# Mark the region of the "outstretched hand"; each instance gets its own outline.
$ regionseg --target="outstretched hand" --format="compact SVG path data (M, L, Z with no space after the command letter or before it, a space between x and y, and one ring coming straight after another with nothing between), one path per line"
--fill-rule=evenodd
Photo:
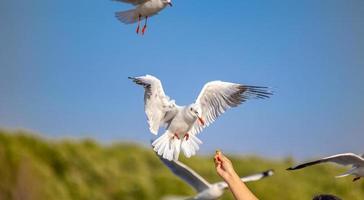
M235 171L231 162L228 158L223 155L221 151L217 150L215 156L214 155L214 160L216 168L217 173L227 182L233 179L234 178L238 177L238 176Z

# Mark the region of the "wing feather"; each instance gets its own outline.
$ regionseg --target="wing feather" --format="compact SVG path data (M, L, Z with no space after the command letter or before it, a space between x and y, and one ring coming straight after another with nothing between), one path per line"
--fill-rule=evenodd
M249 182L258 181L264 178L266 178L273 175L274 173L274 171L272 170L268 170L266 171L265 171L258 173L246 176L240 178L242 182L246 183ZM220 185L221 188L227 188L228 186L226 182L217 182L219 183L214 183Z
M228 109L239 105L249 99L255 98L262 99L269 98L272 94L267 87L242 85L240 84L218 81L214 81L206 83L195 102L200 106L201 110L201 116L205 121L205 125L203 126L196 122L192 128L191 134L196 134L202 131L203 128L208 126L218 118L222 114Z
M175 160L170 161L161 157L162 156L158 156L163 163L177 176L182 179L194 188L197 192L201 192L202 191L209 188L211 185L203 178L193 170L184 164L178 161L173 161Z
M148 120L149 128L152 133L156 135L158 134L159 127L164 124L169 122L174 116L176 111L175 102L165 95L162 85L159 79L155 77L150 75L135 77L129 77L129 79L132 79L135 83L144 87L145 91L144 95L145 111Z
M344 154L339 154L327 157L317 160L301 164L294 167L291 167L287 169L290 170L294 170L299 169L313 165L326 162L333 162L342 165L346 166L347 165L360 166L364 166L364 159L358 155L357 155L353 153L342 153Z

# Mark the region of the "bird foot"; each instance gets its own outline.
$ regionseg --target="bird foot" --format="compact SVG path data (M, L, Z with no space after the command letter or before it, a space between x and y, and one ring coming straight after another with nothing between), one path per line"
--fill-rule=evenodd
M184 135L184 139L187 141L189 138L189 133L187 133Z
M173 137L171 138L173 139L178 138L176 139L180 139L177 133L174 133Z
M142 30L142 34L143 36L145 32L147 27L148 26L144 25Z

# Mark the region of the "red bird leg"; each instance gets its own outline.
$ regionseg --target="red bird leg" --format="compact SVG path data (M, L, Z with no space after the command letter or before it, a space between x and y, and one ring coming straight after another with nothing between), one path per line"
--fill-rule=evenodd
M138 25L136 31L137 34L139 34L140 26L141 15L139 13L138 20Z
M186 133L184 136L184 137L186 140L186 142L189 138L189 133Z
M145 21L145 23L142 30L142 34L143 36L147 27L147 24L148 16L146 16Z
M175 138L180 139L177 133L174 133L173 137L171 138L174 139Z

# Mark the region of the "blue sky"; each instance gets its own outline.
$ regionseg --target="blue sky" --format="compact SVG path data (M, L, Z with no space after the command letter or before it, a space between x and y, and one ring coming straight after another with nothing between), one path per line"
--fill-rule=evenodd
M104 141L133 141L147 145L152 136L148 130L143 109L143 90L127 80L128 76L152 74L162 79L166 93L182 105L192 103L205 83L211 80L220 80L272 87L275 93L271 99L250 101L235 109L230 110L198 136L204 141L200 153L212 153L214 149L219 148L230 153L255 154L271 157L293 156L297 158L307 158L348 151L363 153L364 129L364 83L364 2L360 0L252 1L226 1L174 0L174 7L166 9L157 16L150 18L148 30L144 38L135 34L136 25L125 25L114 19L114 12L131 8L131 6L106 0L102 1L48 1L44 0L18 1L5 0L0 2L0 127L14 129L21 128L36 131L51 137L90 137Z

